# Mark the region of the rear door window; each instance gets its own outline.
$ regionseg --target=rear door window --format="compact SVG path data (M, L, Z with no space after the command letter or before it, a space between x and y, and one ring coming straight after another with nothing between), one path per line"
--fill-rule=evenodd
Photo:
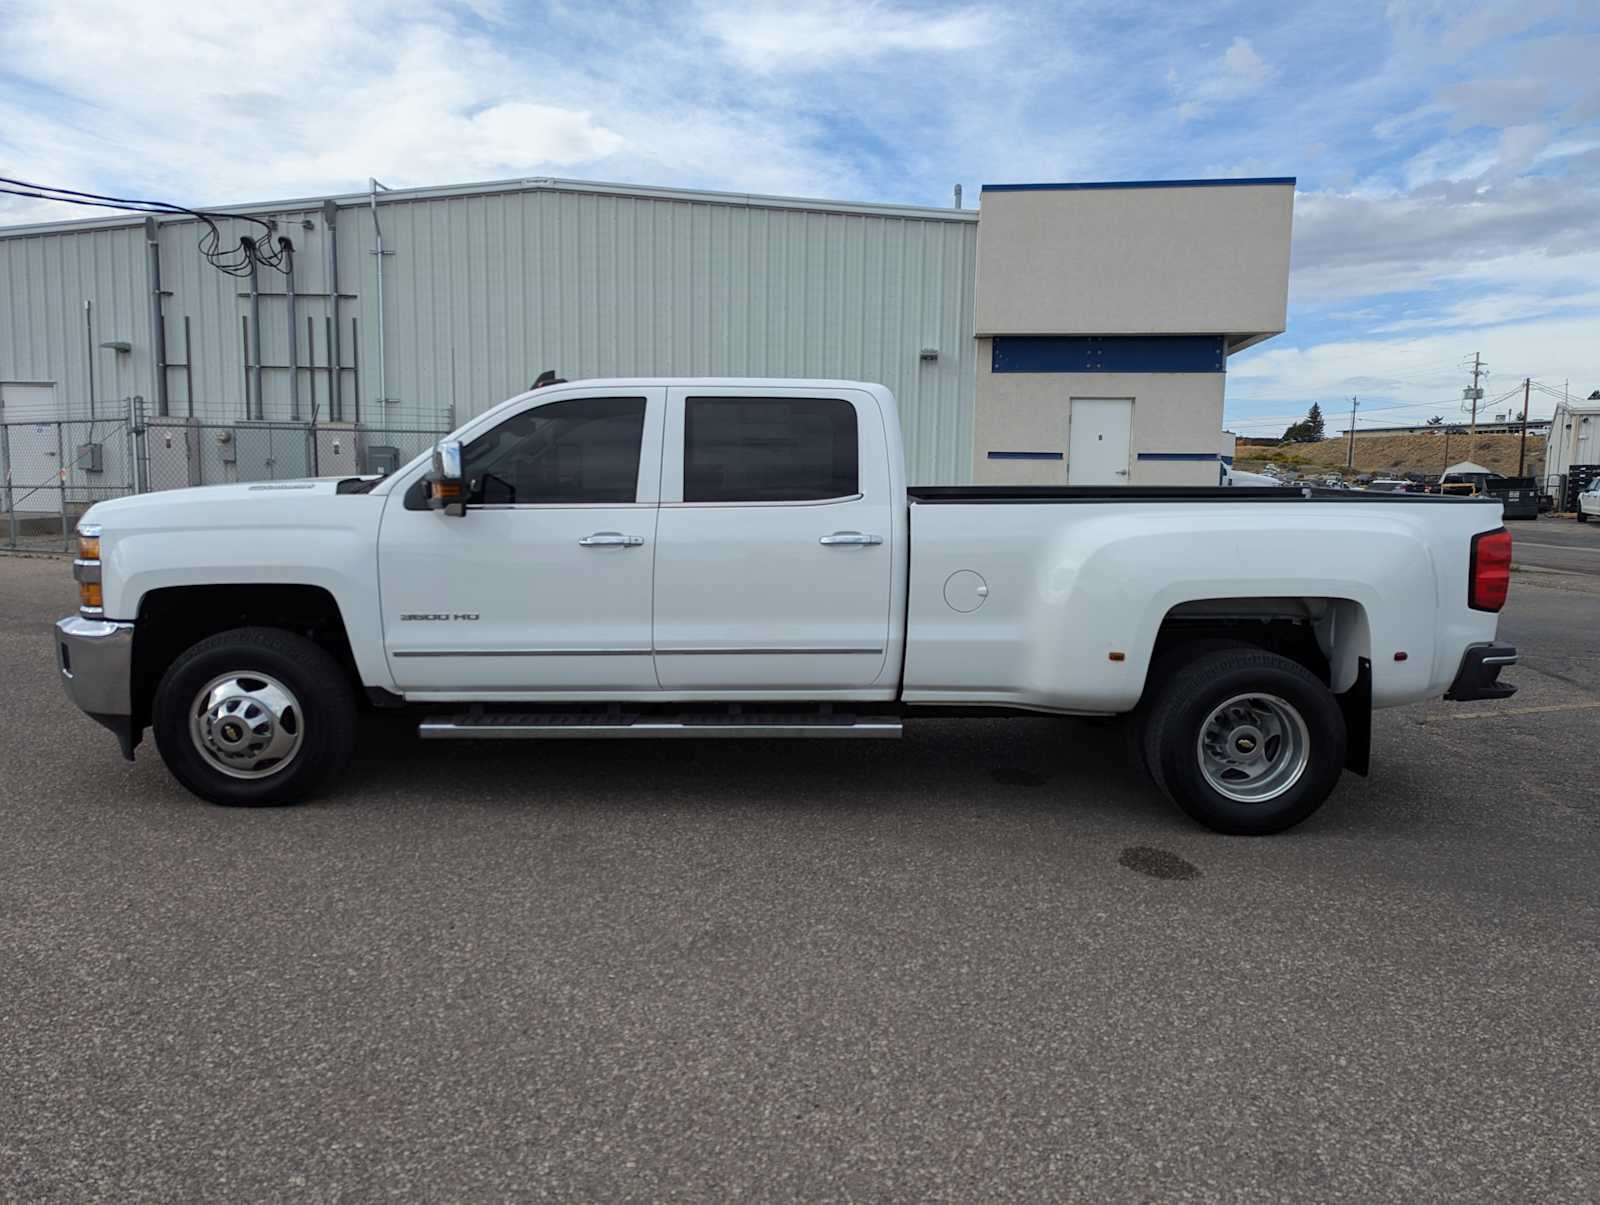
M842 399L690 397L685 404L683 501L688 502L765 502L812 501L859 495L858 437L856 407Z

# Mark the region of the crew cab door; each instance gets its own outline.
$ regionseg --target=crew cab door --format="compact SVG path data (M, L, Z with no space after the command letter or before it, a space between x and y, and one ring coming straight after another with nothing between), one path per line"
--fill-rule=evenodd
M724 386L669 389L656 553L654 638L657 677L668 691L795 692L811 697L871 687L894 672L886 670L895 557L895 506L883 420L873 396L855 391Z
M635 388L598 394L567 389L550 398L540 395L464 439L462 467L467 512L456 518L427 508L418 479L390 498L379 534L379 572L385 644L394 681L404 690L481 697L498 692L527 697L601 697L656 690L651 651L651 594L665 389Z

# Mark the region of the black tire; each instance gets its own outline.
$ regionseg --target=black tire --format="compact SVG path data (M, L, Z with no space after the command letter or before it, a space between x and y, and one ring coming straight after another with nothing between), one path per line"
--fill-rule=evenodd
M1576 521L1579 523L1587 523L1589 516L1581 510L1576 513Z
M267 806L299 803L318 792L348 763L354 744L356 712L354 692L348 674L328 652L309 639L277 628L249 627L226 631L196 644L176 658L158 685L153 708L154 737L165 764L182 785L201 798L223 806ZM208 726L200 716L200 693L221 677L243 682L248 689L271 678L289 694L294 706L285 709L279 727L293 744L292 752L254 764L247 760L251 747L244 744L238 765L261 777L239 778L218 767L224 756L203 753L194 729L224 731L226 715ZM236 724L231 730L250 740L250 733ZM276 715L257 722L269 725Z
M1346 731L1342 712L1327 686L1303 666L1282 656L1246 645L1206 650L1178 666L1167 660L1162 667L1171 672L1164 682L1152 682L1151 703L1144 727L1145 761L1153 780L1190 818L1218 832L1236 835L1264 835L1283 831L1305 820L1325 801L1343 773L1346 751ZM1269 797L1252 802L1229 797L1214 785L1203 768L1201 738L1213 713L1236 697L1265 696L1276 715L1286 715L1299 736L1265 737L1257 730L1253 737L1266 751L1277 738L1278 752L1290 766L1300 765L1299 773ZM1284 744L1292 739L1303 741L1304 758L1290 758ZM1244 789L1248 784L1222 783L1231 790Z
M1147 673L1145 691L1135 710L1127 714L1129 740L1134 758L1139 767L1161 787L1160 764L1151 760L1149 737L1150 719L1161 697L1163 685L1187 663L1204 654L1215 651L1232 651L1241 647L1237 642L1215 637L1203 637L1190 640L1164 649L1153 658Z

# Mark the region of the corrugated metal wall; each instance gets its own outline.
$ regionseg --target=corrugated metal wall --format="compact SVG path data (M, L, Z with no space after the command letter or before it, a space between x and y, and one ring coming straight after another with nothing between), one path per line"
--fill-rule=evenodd
M1600 406L1590 402L1576 401L1572 403L1558 402L1553 416L1550 434L1547 439L1545 472L1550 475L1566 474L1573 464L1600 464Z
M153 378L150 370L149 308L143 227L135 226L0 239L0 382L54 385L55 414L11 413L6 417L20 419L88 416L90 343L126 341L133 345L130 354L97 348L93 353L96 392L99 400L148 391ZM92 302L92 312L86 316L85 301Z
M380 401L375 238L366 206L341 201L336 222L344 418L381 426L446 428L525 388L547 367L569 378L622 375L841 377L884 382L900 399L912 482L953 483L969 479L975 378L972 299L976 238L975 215L901 213L532 186L448 195L381 194L377 217L383 225L387 402ZM154 400L143 227L0 236L0 381L57 381L57 406L79 414L87 401L82 301L95 300L96 342L127 338L133 354L94 351L101 399L139 393ZM160 230L170 413L186 414L191 371L196 415L223 420L246 418L247 357L240 320L250 314L248 283L215 270L198 254L196 224L171 220ZM295 244L296 342L300 417L330 417L328 233L322 210L272 211ZM288 304L282 275L260 275L264 416L290 418ZM193 369L184 371L183 317L192 328Z

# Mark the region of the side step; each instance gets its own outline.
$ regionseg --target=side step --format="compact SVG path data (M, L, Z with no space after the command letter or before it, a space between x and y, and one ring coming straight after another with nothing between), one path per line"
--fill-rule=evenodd
M678 716L617 713L507 713L473 712L428 717L419 724L419 737L437 739L769 738L898 738L904 733L901 719L891 716L853 716L835 713L686 713Z

